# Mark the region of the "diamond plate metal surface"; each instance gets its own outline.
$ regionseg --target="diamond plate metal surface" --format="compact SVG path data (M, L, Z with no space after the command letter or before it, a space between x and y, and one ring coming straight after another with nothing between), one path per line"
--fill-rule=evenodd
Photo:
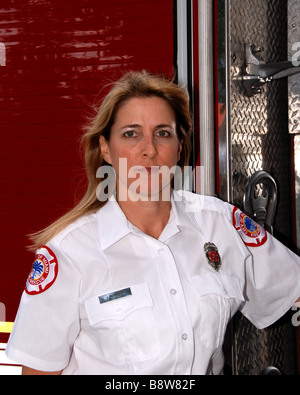
M252 44L256 51L256 55L267 63L287 60L287 16L288 9L286 0L228 0L229 7L230 59L230 91L229 130L231 146L231 195L233 203L242 208L243 198L247 182L252 174L259 170L264 170L270 173L276 181L279 193L278 200L278 206L274 226L274 235L286 244L292 238L290 221L291 215L291 173L289 123L288 116L289 110L287 97L288 93L287 79L277 81L264 86L262 92L250 98L246 96L242 82L237 78L241 75L245 60L245 44ZM264 368L274 364L283 374L293 375L296 371L296 363L294 350L295 342L293 328L289 319L284 319L264 330L259 331L246 319L239 313L233 320L233 373L237 375L259 375Z
M290 172L290 145L288 133L287 88L287 80L280 80L264 87L262 93L250 98L246 96L242 83L234 78L241 74L245 59L244 49L246 44L250 43L256 48L260 50L259 56L267 62L274 62L287 59L286 28L287 13L286 6L286 1L278 0L273 1L247 0L242 2L238 0L230 0L231 63L230 110L232 162L232 201L241 207L246 184L250 176L258 170L264 170L270 173L280 186L280 198L278 210L276 217L275 229L288 239L290 235L290 228L289 219L290 215L289 196L290 185L287 176Z
M298 253L300 250L300 135L295 135L294 138L294 151L295 173L295 199L296 221L296 225L297 243Z
M288 50L289 60L300 62L300 52L299 54L300 46L300 0L288 0ZM289 132L292 134L300 134L300 79L299 74L289 78L288 86L289 108Z
M234 350L235 348L234 369L236 375L260 375L263 370L270 366L276 367L282 375L292 375L296 374L295 363L295 348L293 339L294 337L294 329L290 322L291 316L289 314L272 326L264 330L259 330L249 323L245 317L239 314L235 318L233 327L234 333Z

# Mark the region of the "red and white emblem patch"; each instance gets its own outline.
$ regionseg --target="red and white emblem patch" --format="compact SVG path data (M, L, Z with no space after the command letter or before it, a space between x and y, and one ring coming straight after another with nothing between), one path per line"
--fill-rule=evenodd
M234 207L233 212L233 225L238 231L241 237L246 245L251 247L255 247L262 246L266 242L267 238L267 233L263 227L258 224L236 207Z
M55 281L58 273L58 264L57 259L53 251L47 246L43 246L38 250L30 273L26 283L25 292L30 295L34 295L39 294L45 291L50 288Z

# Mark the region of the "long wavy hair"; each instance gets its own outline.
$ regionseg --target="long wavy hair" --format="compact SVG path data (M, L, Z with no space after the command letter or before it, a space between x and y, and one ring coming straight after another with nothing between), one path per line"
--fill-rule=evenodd
M82 216L96 212L106 203L98 200L96 191L103 179L96 177L97 170L105 164L101 151L99 140L101 134L109 141L111 128L115 120L116 114L122 103L132 98L157 96L167 101L174 111L176 115L176 122L178 139L182 144L182 150L180 159L178 165L183 169L189 162L191 147L192 119L190 111L189 98L186 88L180 87L171 81L163 77L151 74L145 71L137 72L132 72L127 73L119 80L113 84L111 89L102 102L98 111L86 128L86 131L82 138L84 150L85 166L88 183L87 190L83 197L77 205L63 216L46 228L30 236L32 244L28 249L35 250L44 245L69 225Z

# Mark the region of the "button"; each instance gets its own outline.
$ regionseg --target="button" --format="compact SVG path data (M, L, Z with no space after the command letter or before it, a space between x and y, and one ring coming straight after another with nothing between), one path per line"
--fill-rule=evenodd
M171 289L170 291L171 295L175 295L177 292L177 290L175 289Z
M182 337L182 340L186 341L188 337L189 336L185 333L183 333L181 337Z
M116 309L117 313L121 313L122 311L122 309L120 308L118 308Z
M160 255L164 253L164 250L163 249L159 249L158 252Z
M226 296L227 295L228 297L228 293L226 289L222 286L222 288Z

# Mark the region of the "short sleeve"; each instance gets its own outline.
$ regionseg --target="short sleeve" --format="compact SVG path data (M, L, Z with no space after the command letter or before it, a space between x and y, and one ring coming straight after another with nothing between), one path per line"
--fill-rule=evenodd
M48 371L58 371L64 369L69 363L73 345L80 329L78 306L81 277L79 272L69 259L61 253L57 246L48 245L38 249L22 296L17 315L6 349L6 353L9 358L21 364L37 370Z
M275 322L288 311L300 296L300 258L242 212L235 207L228 205L231 215L232 224L249 251L250 255L246 262L245 273L245 291L246 301L241 307L241 312L259 329L265 328Z

